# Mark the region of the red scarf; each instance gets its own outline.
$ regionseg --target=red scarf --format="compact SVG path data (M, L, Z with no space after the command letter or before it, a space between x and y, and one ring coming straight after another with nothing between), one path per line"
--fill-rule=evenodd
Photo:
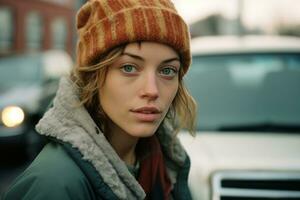
M139 144L137 149L140 156L140 170L138 178L138 181L144 190L146 194L146 199L170 199L172 186L169 178L167 174L162 151L158 140L155 135L149 138L140 139Z

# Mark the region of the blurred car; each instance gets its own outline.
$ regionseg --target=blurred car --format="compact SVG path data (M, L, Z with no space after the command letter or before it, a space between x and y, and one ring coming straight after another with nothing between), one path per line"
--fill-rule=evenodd
M45 111L55 94L58 87L58 81L61 76L68 73L70 71L72 64L72 59L68 54L62 51L54 50L44 52L5 57L0 59L0 144L1 154L5 154L9 157L11 153L23 153L23 155L30 154L27 150L35 145L38 146L41 141L42 140L35 135L34 127L37 122Z
M300 199L300 39L291 37L253 36L237 37L226 36L217 38L212 37L192 39L193 63L184 81L191 93L198 103L197 133L195 139L184 132L179 136L191 158L191 169L189 177L189 183L194 200L225 200Z

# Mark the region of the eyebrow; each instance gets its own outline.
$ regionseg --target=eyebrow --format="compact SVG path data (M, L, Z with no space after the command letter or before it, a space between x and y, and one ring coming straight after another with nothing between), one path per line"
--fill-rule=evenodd
M138 55L126 52L122 52L124 53L121 55L126 55L131 57L135 59L142 60L140 61L144 61L146 60L142 57ZM177 57L173 57L175 58L170 58L163 61L160 63L166 63L174 61L179 61L180 63L180 59Z

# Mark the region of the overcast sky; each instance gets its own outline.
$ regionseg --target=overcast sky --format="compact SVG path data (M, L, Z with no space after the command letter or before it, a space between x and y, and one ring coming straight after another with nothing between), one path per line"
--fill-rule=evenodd
M300 0L244 0L243 6L243 10L242 14L244 23L251 28L264 26L267 30L272 29L273 25L280 22L285 23L291 23L300 24ZM236 18L238 11L238 0L173 0L174 3L178 11L185 19L189 24L197 20L205 17L210 14L218 12L229 18Z

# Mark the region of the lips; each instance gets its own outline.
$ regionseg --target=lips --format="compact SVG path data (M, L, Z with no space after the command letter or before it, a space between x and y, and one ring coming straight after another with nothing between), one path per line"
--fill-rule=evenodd
M148 114L153 113L153 114L157 113L161 113L161 112L157 107L151 106L153 107L142 107L135 109L131 110L134 112L144 113Z
M161 115L162 112L156 107L142 107L135 109L131 110L131 111L138 120L144 122L153 122L159 119L160 119Z

